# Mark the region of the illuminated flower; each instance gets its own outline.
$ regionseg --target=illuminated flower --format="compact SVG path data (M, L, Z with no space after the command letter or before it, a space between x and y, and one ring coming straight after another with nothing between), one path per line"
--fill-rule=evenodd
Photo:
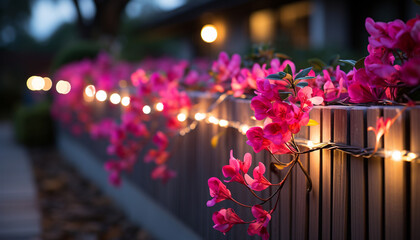
M225 165L222 169L223 174L226 178L230 177L232 179L228 180L225 180L225 182L233 182L233 181L245 184L244 177L243 179L243 174L247 173L252 162L252 157L250 153L246 153L244 156L244 161L240 161L239 159L235 159L233 156L233 150L230 151L230 156L229 165Z
M256 218L255 222L251 223L249 226L247 231L250 236L257 235L259 235L264 240L268 240L269 238L269 234L267 230L268 224L271 219L271 217L270 213L266 211L259 205L254 205L252 208L252 213L255 218Z
M264 149L265 149L270 145L270 141L264 137L263 130L261 127L251 127L246 133L246 135L248 139L246 143L251 146L252 146L254 151L257 153Z
M230 231L234 224L241 224L245 223L234 211L233 209L229 208L227 209L222 209L214 213L213 214L212 219L215 224L213 228L223 233L224 234L226 234L226 232Z
M253 175L254 179L253 179L247 174L245 175L245 179L250 188L255 191L261 191L272 185L263 175L265 173L266 169L264 164L260 162L259 161L259 165L253 169Z
M208 184L210 193L210 196L214 198L206 202L208 207L214 206L217 203L223 201L227 199L231 199L231 193L227 188L218 178L214 177L213 177L208 180Z
M254 111L255 113L255 117L257 120L261 120L267 117L267 113L272 106L270 101L263 97L257 96L251 100L251 107Z

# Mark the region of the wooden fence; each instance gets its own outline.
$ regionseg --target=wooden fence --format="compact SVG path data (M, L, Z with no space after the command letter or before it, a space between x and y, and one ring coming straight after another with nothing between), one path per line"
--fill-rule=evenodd
M313 187L312 192L307 192L305 178L300 169L295 168L281 192L279 208L273 213L269 229L270 239L420 239L420 163L397 161L376 157L368 159L353 157L337 150L324 150L311 153L300 158L312 177ZM256 155L246 143L246 137L234 128L225 128L201 121L194 130L184 136L177 136L171 140L173 155L169 161L169 166L177 171L177 177L165 184L150 179L150 173L154 166L143 163L141 158L131 174L126 174L129 180L148 194L157 202L177 217L204 239L253 239L246 234L247 225L237 225L224 237L220 232L213 230L212 213L222 208L232 207L240 217L246 220L254 219L249 210L227 201L222 202L208 209L206 202L210 199L207 180L214 176L223 179L222 167L228 163L231 148L236 158L242 159L246 152L252 153L253 161L252 170L258 161L264 162L268 167L272 161L269 153L261 152ZM329 141L361 147L373 147L376 141L373 132L367 132L367 126L375 126L379 116L391 118L402 108L398 107L331 107L315 107L310 114L312 118L321 124L303 128L297 137L309 139L315 142L325 142ZM420 107L415 107L408 110L394 123L381 144L386 150L409 150L420 153ZM228 98L212 111L213 116L230 121L238 121L251 126L257 124L251 118L253 112L249 106L249 100ZM227 185L235 198L247 204L255 204L259 203L241 184L231 183ZM107 159L104 140L95 142L86 136L77 140L83 142L104 161ZM216 99L210 96L193 94L193 100L197 105L197 111L204 111ZM272 182L278 182L286 173L270 167L265 176ZM213 136L220 135L217 147L213 148L210 143ZM268 197L275 189L263 191L261 197ZM289 161L291 156L280 156L281 161ZM274 201L263 207L269 210Z

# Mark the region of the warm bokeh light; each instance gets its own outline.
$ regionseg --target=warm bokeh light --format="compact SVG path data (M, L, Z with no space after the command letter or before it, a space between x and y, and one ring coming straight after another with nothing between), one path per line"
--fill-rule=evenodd
M160 102L156 104L155 109L160 112L161 111L163 111L164 107L163 103Z
M37 91L43 89L45 85L45 81L42 77L36 76L30 76L27 81L27 85L28 89L32 90L33 91Z
M196 113L195 116L195 120L200 121L206 118L206 114L204 113Z
M86 96L90 97L94 97L96 92L95 86L93 85L88 85L87 87L86 85L85 92Z
M61 94L68 94L70 92L71 88L71 86L69 82L64 80L61 80L57 82L56 87L56 91Z
M183 122L185 121L187 117L186 114L182 113L179 113L177 116L178 121Z
M49 91L52 87L52 81L49 77L45 77L43 78L44 80L44 87L41 89L44 91Z
M150 114L151 112L151 107L149 105L145 105L142 109L143 113L146 114Z
M266 9L264 10L260 10L255 12L251 14L250 19L250 27L251 39L255 42L266 42L272 40L274 36L275 28L275 17L271 9Z
M121 104L126 107L130 104L130 97L126 96L121 99Z
M222 120L219 121L219 126L222 127L227 127L229 123L227 120L222 119Z
M117 93L113 93L110 97L110 99L111 103L115 104L119 104L121 100L121 96Z
M407 154L407 160L410 161L414 160L417 156L415 153L411 153L411 152Z
M313 148L314 147L314 143L310 140L307 142L307 146L310 148Z
M246 133L249 129L250 127L246 125L241 125L240 128L240 132L241 130L242 134L246 134Z
M402 161L402 153L400 151L396 150L394 151L392 151L391 154L391 159L395 161Z
M210 43L214 42L217 38L217 30L215 26L210 24L207 24L202 28L201 33L202 40L205 42Z
M100 90L96 92L96 99L101 102L105 101L107 98L107 94L104 90Z
M214 124L218 124L219 122L219 120L213 116L210 116L208 120L210 123Z

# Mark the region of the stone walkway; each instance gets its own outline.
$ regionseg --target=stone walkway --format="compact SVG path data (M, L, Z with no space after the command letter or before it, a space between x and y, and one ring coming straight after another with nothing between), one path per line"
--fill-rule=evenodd
M27 240L38 239L41 232L40 221L40 215L37 202L36 189L34 184L32 172L28 156L24 148L16 143L13 138L13 130L11 122L0 122L0 240Z

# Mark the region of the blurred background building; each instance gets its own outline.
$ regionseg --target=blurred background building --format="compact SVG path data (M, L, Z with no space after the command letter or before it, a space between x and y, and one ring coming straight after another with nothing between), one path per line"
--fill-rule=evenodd
M49 76L61 64L86 57L93 57L102 49L106 49L116 57L127 60L136 61L148 56L158 56L167 55L180 58L191 59L197 57L215 58L220 51L244 54L250 53L256 45L267 44L278 52L288 55L299 65L303 67L307 58L318 57L326 60L335 54L340 54L343 58L358 59L366 54L367 34L364 25L366 17L371 17L376 21L391 21L398 18L405 21L416 16L420 11L420 7L411 0L346 0L342 1L332 0L118 0L1 0L0 5L0 115L9 112L17 102L24 100L22 93L27 78L31 75ZM203 27L208 24L212 25L208 32L201 34Z

